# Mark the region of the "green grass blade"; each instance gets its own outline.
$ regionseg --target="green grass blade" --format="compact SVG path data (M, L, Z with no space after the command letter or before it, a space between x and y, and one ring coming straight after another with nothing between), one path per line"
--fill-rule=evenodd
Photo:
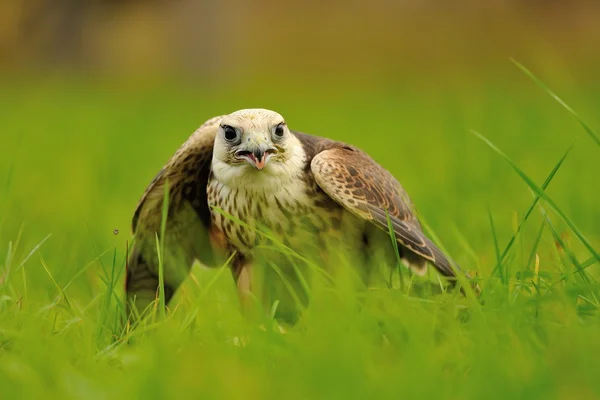
M43 257L40 254L40 261L43 268L53 283L57 288L61 294L65 301L70 310L71 306L70 301L63 288L56 280L53 276L48 267Z
M584 269L589 267L592 265L593 265L599 261L593 257L581 263L581 267Z
M540 227L536 236L529 255L527 262L523 271L526 271L532 263L538 251L539 246L546 224L542 223Z
M545 209L542 205L537 205L541 213L545 220L547 225L550 229L552 236L554 240L564 251L568 258L575 268L575 269L580 275L582 279L585 283L590 283L590 277L581 269L581 265L573 252L566 243L561 236L558 231Z
M496 269L500 273L500 277L503 284L507 284L508 280L507 274L505 272L502 268L502 264L500 256L500 250L496 233L493 217L490 209L488 207L488 215L490 227L492 233L492 237L494 246L495 254L498 268Z
M159 280L159 311L160 315L164 320L166 307L165 300L164 277L164 251L166 231L166 227L169 210L169 184L167 180L164 187L164 194L162 208L162 210L160 241L157 235L157 245L159 260L158 258Z
M524 225L538 203L540 198L539 196L535 196L533 201L521 220L517 228L502 253L497 264L492 273L493 276L497 270L500 269L514 243L520 234ZM549 185L576 143L575 141L567 150L555 165L542 184L541 189L545 191Z
M304 307L295 289L288 279L278 266L272 262L268 262L269 266L278 276L281 280L283 285L290 295L295 306L299 310Z
M569 106L558 96L543 82L538 78L527 68L517 61L511 58L511 61L522 71L556 101L572 115L576 119L586 132L596 143L596 144L600 145L600 136L593 131L572 108Z
M575 269L574 271L570 271L567 276L572 274L576 272L580 276L581 280L584 284L596 283L594 279L589 276L585 270L581 267L581 263L578 261L576 256L567 244L562 238L555 227L546 211L541 204L538 206L550 229L552 233L554 239L561 247L573 265ZM597 293L592 289L589 293L594 300L594 304L598 304L598 298Z
M64 287L65 291L66 290L81 276L93 265L102 257L108 253L110 249L106 249L106 250L91 261L89 262L77 271L76 273L71 279ZM108 283L105 279L104 284L108 284ZM104 279L101 275L100 277L102 279Z
M17 267L16 270L17 270L21 269L24 265L30 258L31 256L37 252L40 248L52 235L53 234L49 234L33 248L21 262Z
M231 264L233 260L238 253L234 251L225 262L219 269L217 273L215 273L211 280L205 285L200 294L199 299L201 299L208 294L213 287L224 272L230 269Z
M532 190L552 208L569 227L589 251L596 259L600 260L600 255L594 248L588 240L572 221L545 192L543 189L536 185L534 181L527 175L504 153L489 140L479 133L475 131L470 131L487 144L489 146L508 163L511 167Z

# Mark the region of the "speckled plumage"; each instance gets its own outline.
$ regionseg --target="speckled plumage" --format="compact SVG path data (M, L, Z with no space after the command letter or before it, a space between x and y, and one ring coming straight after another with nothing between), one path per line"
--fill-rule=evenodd
M268 110L252 109L210 119L202 125L174 155L147 188L138 205L133 220L136 242L129 262L126 281L128 300L136 296L138 308L143 307L155 296L157 279L155 232L159 232L165 183L169 183L169 209L164 259L166 292L169 298L185 278L194 259L210 267L224 261L232 252L236 252L232 267L240 292L253 290L245 274L258 256L263 255L260 245L270 242L255 230L267 227L270 235L298 253L309 248L326 251L325 244L331 238L353 250L375 243L393 252L388 231L388 216L396 237L400 255L417 273L424 273L427 260L444 275L452 277L455 271L440 250L423 234L409 197L395 178L360 149L348 144L289 130L280 115ZM246 149L251 149L266 160L264 169L252 168ZM225 128L235 127L235 143L225 139ZM284 133L280 137L273 132L278 125ZM259 145L269 150L264 154L257 150Z

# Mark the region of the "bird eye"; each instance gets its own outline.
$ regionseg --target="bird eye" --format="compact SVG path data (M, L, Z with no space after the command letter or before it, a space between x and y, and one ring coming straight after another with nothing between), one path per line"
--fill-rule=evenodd
M224 132L224 138L228 141L233 141L237 139L238 137L238 133L236 129L228 125L223 125L222 128Z
M281 123L276 126L274 131L274 135L276 138L280 138L283 137L284 133L284 123Z

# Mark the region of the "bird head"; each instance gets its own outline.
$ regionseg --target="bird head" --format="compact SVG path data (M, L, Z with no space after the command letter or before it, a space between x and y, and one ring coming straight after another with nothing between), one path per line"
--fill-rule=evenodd
M218 127L213 152L213 172L218 175L222 171L220 178L225 178L223 169L227 168L227 174L239 177L278 176L287 176L292 172L293 166L303 159L301 146L298 140L289 130L283 117L276 112L264 109L243 109L223 117Z

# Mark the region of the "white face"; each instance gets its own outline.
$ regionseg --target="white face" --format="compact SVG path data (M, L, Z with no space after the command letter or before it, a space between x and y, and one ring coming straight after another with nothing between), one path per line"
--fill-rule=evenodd
M289 130L282 116L274 111L262 109L246 109L235 112L224 117L221 121L215 139L213 154L213 172L218 179L225 182L234 183L242 178L256 182L267 179L276 182L276 178L285 179L301 172L301 165L304 160L304 153L298 140Z

